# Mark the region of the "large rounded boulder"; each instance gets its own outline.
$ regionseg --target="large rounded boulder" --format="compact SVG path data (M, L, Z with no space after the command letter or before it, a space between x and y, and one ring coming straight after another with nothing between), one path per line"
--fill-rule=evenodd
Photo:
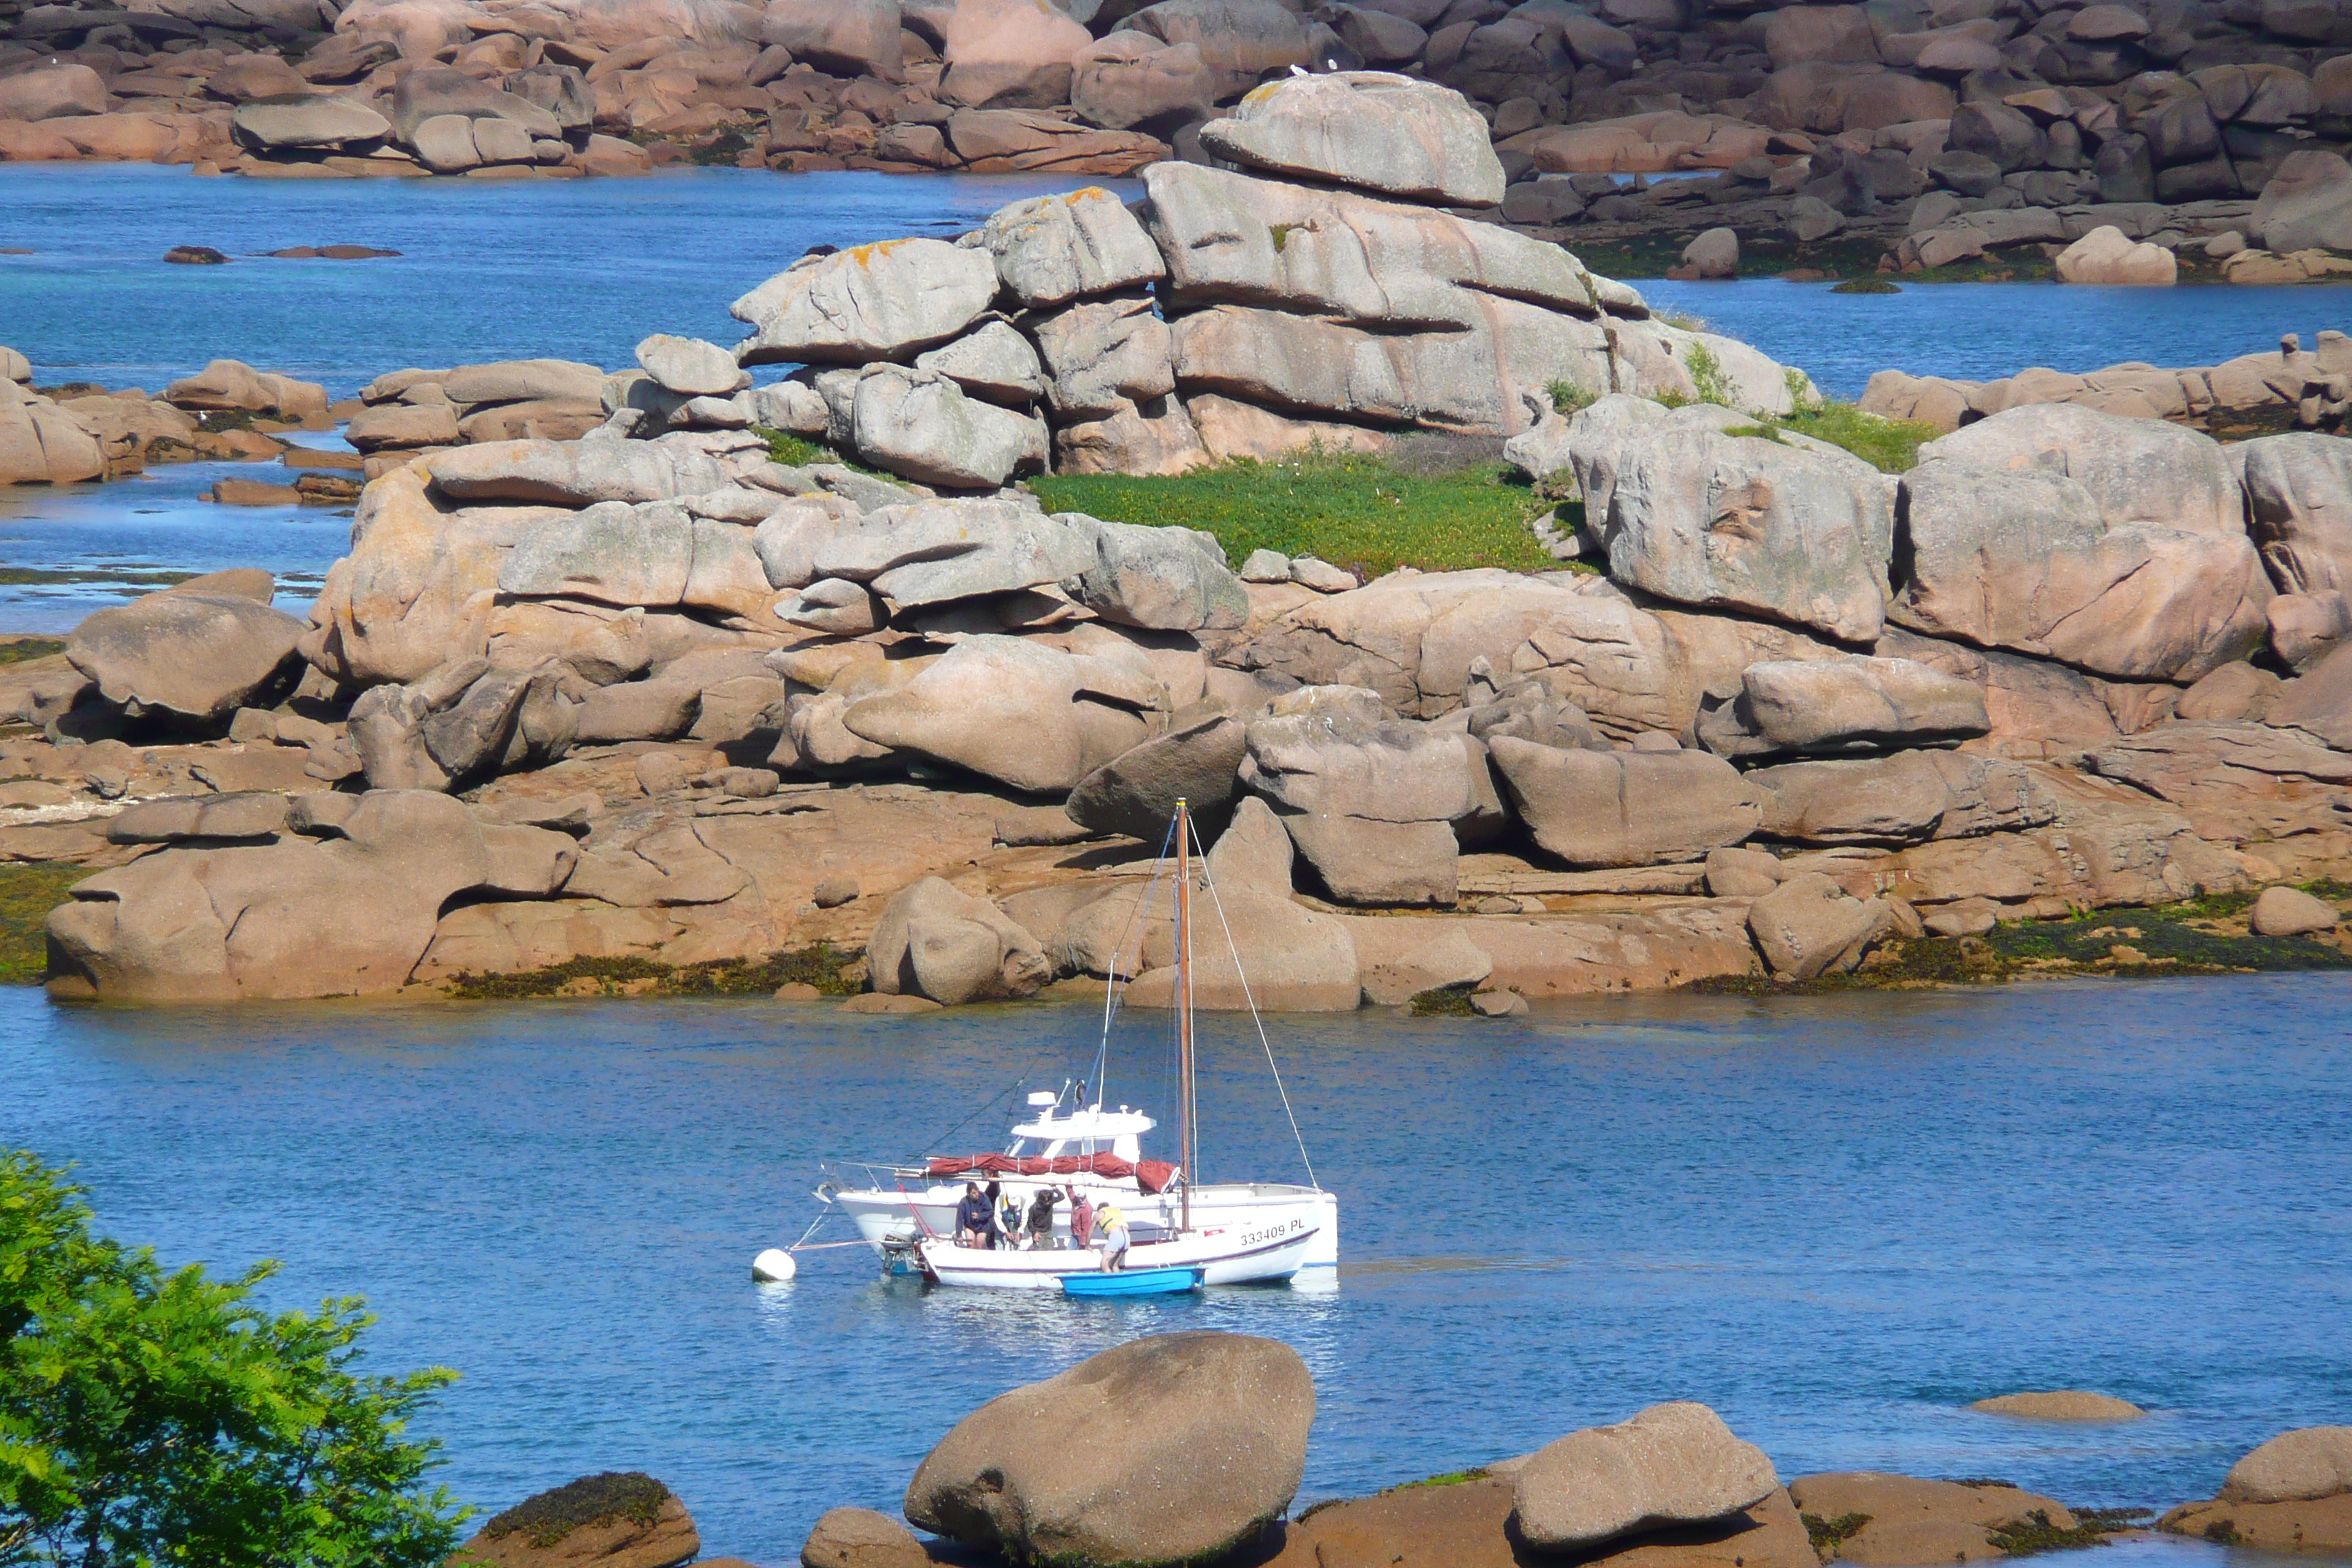
M1275 1340L1212 1331L1185 1331L1139 1339L1091 1358L1055 1377L1006 1393L964 1419L926 1458L908 1488L903 1511L918 1526L1018 1562L1051 1564L1168 1565L1212 1561L1255 1537L1285 1512L1300 1483L1316 1400L1311 1377L1297 1352Z
M1648 1407L1626 1422L1573 1432L1534 1454L1515 1477L1516 1510L1521 1537L1531 1546L1546 1551L1587 1550L1622 1536L1725 1519L1765 1500L1780 1485L1772 1463L1759 1448L1736 1437L1712 1409L1692 1402L1673 1402Z

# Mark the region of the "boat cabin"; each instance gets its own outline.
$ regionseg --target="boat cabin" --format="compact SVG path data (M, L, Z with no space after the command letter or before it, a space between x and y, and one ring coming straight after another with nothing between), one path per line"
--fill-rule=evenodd
M1015 1125L1011 1131L1013 1140L1006 1152L1011 1156L1050 1158L1107 1153L1130 1163L1141 1162L1140 1137L1157 1125L1154 1119L1123 1106L1106 1111L1100 1104L1075 1109L1059 1116L1054 1097L1042 1094L1032 1098L1032 1108L1040 1112L1034 1120Z

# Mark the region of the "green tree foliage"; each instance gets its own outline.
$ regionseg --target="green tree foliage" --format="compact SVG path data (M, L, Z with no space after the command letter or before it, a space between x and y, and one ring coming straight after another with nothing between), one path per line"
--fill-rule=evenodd
M0 1151L0 1568L431 1568L448 1555L465 1515L424 1478L439 1461L437 1442L405 1440L405 1424L455 1373L436 1368L392 1379L357 1373L358 1337L373 1321L358 1299L328 1300L316 1314L263 1312L247 1300L275 1267L261 1263L232 1280L208 1279L199 1265L166 1271L152 1256L96 1235L79 1191L28 1152Z

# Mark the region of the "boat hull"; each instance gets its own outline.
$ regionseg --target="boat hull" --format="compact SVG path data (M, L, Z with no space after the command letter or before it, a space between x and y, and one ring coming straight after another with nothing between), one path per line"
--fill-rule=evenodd
M1133 1270L1197 1269L1206 1285L1280 1283L1297 1275L1317 1234L1301 1221L1283 1221L1263 1230L1227 1227L1188 1233L1153 1243L1136 1242L1127 1253L1127 1267ZM966 1247L936 1238L916 1244L913 1249L926 1276L940 1285L989 1289L1058 1290L1066 1276L1106 1274L1102 1254L1091 1249L1069 1247L1033 1251Z
M1296 1218L1314 1237L1299 1270L1307 1282L1336 1279L1339 1216L1335 1194L1295 1184L1209 1184L1193 1190L1192 1212L1195 1229L1237 1226L1255 1231ZM877 1248L905 1247L928 1237L952 1237L964 1184L954 1182L896 1191L877 1187L833 1191L829 1199L853 1221L862 1237ZM1132 1179L1078 1177L1002 1178L1003 1190L1025 1213L1034 1192L1045 1186L1084 1192L1097 1206L1115 1201L1128 1216L1135 1241L1143 1245L1175 1233L1181 1225L1181 1194L1142 1194ZM1055 1207L1055 1246L1071 1245L1066 1204Z

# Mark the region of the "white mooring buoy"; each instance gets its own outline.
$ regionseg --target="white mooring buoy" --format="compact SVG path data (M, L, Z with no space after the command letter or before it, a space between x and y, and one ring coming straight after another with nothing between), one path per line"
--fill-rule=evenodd
M797 1263L790 1252L782 1248L769 1248L759 1253L752 1262L752 1271L755 1280L766 1283L791 1281L796 1276Z

